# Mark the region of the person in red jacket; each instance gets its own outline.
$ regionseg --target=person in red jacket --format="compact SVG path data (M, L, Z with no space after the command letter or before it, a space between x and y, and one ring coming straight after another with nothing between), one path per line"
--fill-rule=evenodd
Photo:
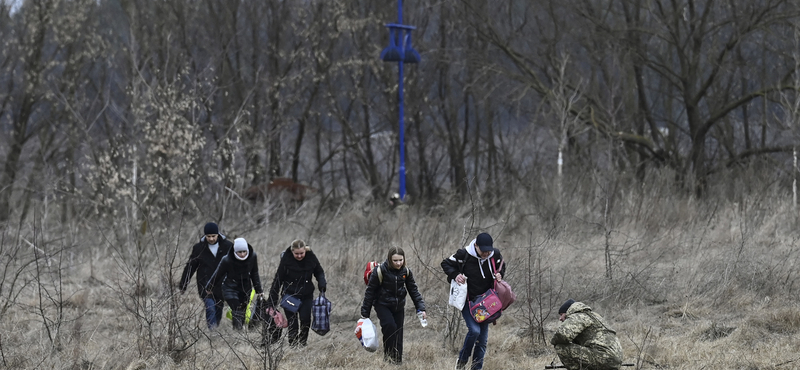
M233 245L225 236L219 233L219 229L217 223L209 222L203 228L204 233L199 242L193 246L188 260L183 271L179 285L180 292L184 294L193 275L197 274L196 279L198 295L204 301L207 326L212 330L218 326L222 318L224 299L220 285L214 288L210 294L206 293L205 287L211 277L224 256L228 254Z

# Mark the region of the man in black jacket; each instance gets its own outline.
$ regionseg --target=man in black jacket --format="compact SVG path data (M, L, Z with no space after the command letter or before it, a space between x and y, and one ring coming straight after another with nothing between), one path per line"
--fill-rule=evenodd
M224 235L220 235L217 224L210 222L204 226L204 236L192 248L191 253L181 276L180 287L181 293L185 293L192 276L197 272L196 278L198 293L204 303L208 328L213 329L219 325L222 316L224 301L221 286L215 286L211 294L206 294L205 287L223 257L228 254L233 245Z

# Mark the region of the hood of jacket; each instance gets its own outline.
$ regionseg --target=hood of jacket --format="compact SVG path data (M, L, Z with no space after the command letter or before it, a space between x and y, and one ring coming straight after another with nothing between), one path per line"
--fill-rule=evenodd
M483 263L485 263L494 256L494 251L491 252L488 257L484 259L479 256L478 252L478 248L476 245L476 239L473 239L467 247L465 248L468 254L476 258L477 259L482 276L485 277L483 270L481 267ZM492 268L490 265L490 271Z
M316 278L317 284L321 291L325 290L327 285L323 268L314 253L307 248L305 257L299 261L294 258L291 248L288 248L281 253L279 266L278 267L269 292L269 300L274 303L278 301L279 296L289 294L298 297L302 299L312 297L315 289L313 279Z
M571 305L567 311L567 316L568 316L575 313L592 311L591 307L581 302L577 301Z
M226 240L226 236L222 234L218 234L218 243L223 240ZM206 238L204 234L200 239L200 242L206 242Z
M248 257L243 260L238 259L236 255L235 256L235 251L233 247L230 248L227 255L228 256L230 261L234 263L247 263L252 259L256 256L255 255L253 247L248 242Z
M319 262L316 256L311 249L306 249L306 254L303 260L296 260L290 246L286 250L281 253L281 262L285 264L288 263L293 263L302 266L308 263L318 264Z

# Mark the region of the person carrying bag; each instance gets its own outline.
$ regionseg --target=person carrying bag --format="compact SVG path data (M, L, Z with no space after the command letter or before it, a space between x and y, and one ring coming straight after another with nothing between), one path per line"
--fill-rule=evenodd
M263 296L257 261L257 256L252 247L244 238L235 238L234 247L228 251L228 255L224 256L206 285L205 289L208 294L212 293L216 286L221 286L225 300L232 311L232 325L235 330L242 330L244 325L246 312L251 300L249 296L252 289L259 296Z
M411 298L422 323L427 319L425 303L415 281L412 271L407 267L404 250L396 246L391 246L388 251L386 261L381 264L370 274L361 309L361 319L369 319L373 307L379 320L383 337L384 359L388 363L398 365L402 363L403 347L403 338L406 296Z
M314 301L313 306L313 319L311 329L313 331L319 335L323 336L330 331L330 314L332 310L332 302L325 297L325 293L321 293Z
M502 304L502 311L506 310L511 304L515 302L517 298L516 294L512 290L510 284L505 280L495 280L495 290ZM498 270L495 266L495 260L493 257L492 261L492 265L496 272ZM503 269L504 261L502 261L499 266L499 270Z
M326 289L325 273L319 261L311 249L303 240L297 239L283 252L269 292L269 307L283 307L288 321L288 336L290 347L306 347L311 322L312 304L315 288L311 278L316 278L319 292L324 293Z
M482 294L494 288L495 281L501 282L506 268L503 264L503 258L499 250L493 247L493 239L488 233L481 233L465 247L458 250L452 255L441 262L441 266L449 281L467 285L467 300L473 302ZM471 369L482 369L487 346L489 321L477 322L470 310L470 305L465 304L461 311L463 318L468 330L456 364L456 369L465 369L468 362L472 357ZM493 268L490 259L499 262L501 267L499 271Z

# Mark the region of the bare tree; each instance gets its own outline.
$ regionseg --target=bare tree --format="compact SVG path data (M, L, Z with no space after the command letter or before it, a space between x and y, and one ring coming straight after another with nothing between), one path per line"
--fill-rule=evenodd
M590 128L621 141L634 149L634 153L649 161L670 164L687 176L684 181L695 184L696 193L702 193L709 175L719 168L752 156L787 150L785 146L775 143L752 149L737 148L727 155L708 146L714 142L713 129L725 123L725 118L746 107L761 107L752 103L793 85L784 78L794 70L781 62L786 56L761 42L766 32L771 32L774 45L788 41L783 31L786 21L797 14L796 3L778 0L755 3L743 1L717 3L709 1L682 3L663 1L646 2L632 1L614 2L586 0L571 2L509 2L485 12L468 2L473 27L505 57L497 62L508 77L527 86L541 98L549 93L559 70L554 63L557 50L566 52L580 69L574 72L591 76L584 91L587 108L573 113ZM608 116L602 108L608 86L628 73L632 72L631 79L620 79L625 83L620 87L633 94L617 117ZM744 89L735 88L740 76L753 75L763 63L772 63L771 73ZM662 136L666 129L680 135L676 150L669 151ZM623 64L615 66L605 64L610 51L621 53ZM733 52L740 47L748 52L747 57L758 60L738 61ZM760 109L759 116L766 117L768 110Z
M0 178L0 221L7 221L15 207L11 203L14 194L25 191L16 183L24 175L22 170L28 160L22 156L26 148L30 147L37 132L48 128L43 119L36 114L38 109L47 109L46 96L48 89L46 79L52 67L47 61L50 57L48 47L50 43L47 32L53 28L53 21L56 17L55 13L56 1L37 1L26 3L26 7L19 10L15 17L4 28L3 49L8 51L3 54L4 78L3 113L0 118L6 122L3 138L6 142Z

